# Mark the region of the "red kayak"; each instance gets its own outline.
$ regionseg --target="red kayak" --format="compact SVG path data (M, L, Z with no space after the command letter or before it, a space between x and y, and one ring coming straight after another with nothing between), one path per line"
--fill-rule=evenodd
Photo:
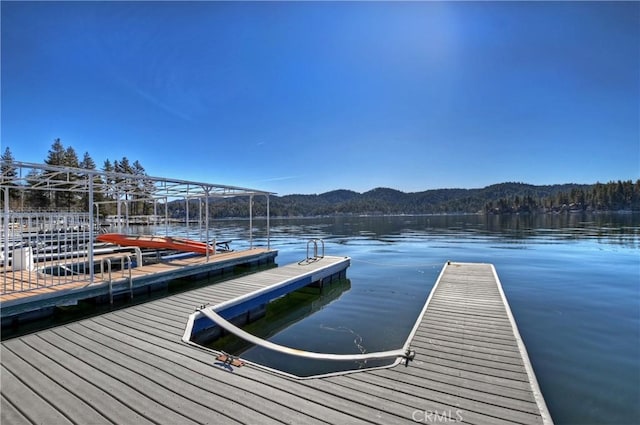
M193 252L203 254L209 253L214 254L214 248L205 243L184 238L180 238L164 236L150 235L127 235L115 233L108 233L97 236L98 241L116 244L122 246L137 246L143 248L170 249L188 252Z

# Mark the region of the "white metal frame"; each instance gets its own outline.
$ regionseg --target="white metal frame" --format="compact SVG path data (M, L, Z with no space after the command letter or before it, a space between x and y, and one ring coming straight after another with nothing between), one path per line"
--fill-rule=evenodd
M129 203L144 200L154 202L154 215L157 216L157 204L162 201L165 206L165 226L168 222L167 206L170 201L181 199L199 199L200 203L204 200L204 219L200 216L205 228L205 240L210 241L209 198L249 197L249 229L250 247L253 248L253 210L252 203L255 195L266 196L266 221L267 231L266 238L267 248L270 249L269 196L274 193L260 190L234 186L184 180L179 179L93 170L14 161L8 163L2 160L2 169L16 169L15 176L2 174L0 182L0 201L2 201L2 225L0 226L3 258L8 260L10 244L10 223L16 215L25 212L11 211L9 207L10 191L19 191L23 194L28 190L40 190L50 192L73 192L86 194L92 211L87 211L89 220L88 226L90 240L95 240L99 210L99 204L117 203L117 217L129 223ZM134 194L139 195L138 189L144 182L146 198L128 199ZM93 264L93 244L88 243L86 256L90 264ZM94 202L95 193L103 193L108 201ZM7 292L6 273L7 269L3 267L4 281L0 293ZM93 267L90 267L89 284L94 282ZM37 179L29 175L35 172ZM122 215L122 205L126 207Z

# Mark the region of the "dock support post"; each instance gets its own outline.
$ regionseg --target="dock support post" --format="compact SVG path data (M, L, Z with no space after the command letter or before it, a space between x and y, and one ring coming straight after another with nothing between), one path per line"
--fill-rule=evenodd
M185 211L186 217L185 221L186 233L186 237L189 238L189 223L190 217L189 204L189 200L190 200L188 196L189 194L189 186L187 183L187 194L184 199L185 203Z
M101 261L101 271L103 281L104 279L104 266L105 262L106 262L108 270L108 280L109 294L110 304L113 304L113 296L112 279L111 266L111 262L110 258L106 258Z
M3 253L3 266L7 269L8 267L9 255L9 192L9 188L5 187L3 192L4 198L4 206L3 229L4 236ZM7 283L7 274L3 272L3 291L6 291Z
M267 236L267 249L270 249L270 213L269 196L267 193L266 198L266 216Z
M95 241L94 228L95 223L94 221L92 208L90 207L94 205L94 177L93 173L88 173L88 184L89 192L88 196L89 214L89 240L87 244L88 250L88 262L90 271L89 274L89 280L90 284L94 284L94 257L93 246Z
M128 276L129 284L130 300L134 299L133 298L133 288L132 273L131 268L132 270L132 264L131 259L129 255L126 255L125 257L127 261L128 265L127 264L128 270ZM124 264L124 260L123 258L123 262Z
M210 188L206 186L203 186L203 190L205 194L205 240L208 244L209 238L209 202ZM208 263L210 256L210 250L206 248L206 260ZM215 256L215 241L213 245L214 247L213 252Z
M249 221L249 233L250 249L254 248L253 247L253 224L252 220L253 216L253 195L250 195L249 200L249 216L250 214Z

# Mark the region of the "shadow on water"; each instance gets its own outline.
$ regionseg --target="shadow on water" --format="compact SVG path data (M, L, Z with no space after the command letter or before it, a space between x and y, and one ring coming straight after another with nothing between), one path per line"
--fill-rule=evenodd
M246 331L263 339L268 339L293 324L315 313L334 301L351 288L350 279L343 279L321 287L305 287L290 293L273 301L266 306L266 312L263 317L242 327ZM201 343L210 348L223 351L236 356L240 355L254 346L246 341L224 331L223 336L213 341Z
M263 339L278 341L278 335L292 326L303 323L304 319L312 316L338 300L351 289L350 279L342 279L320 288L306 287L275 300L267 305L265 316L242 327L246 331ZM223 351L268 368L301 377L306 377L391 365L395 359L356 362L350 361L331 361L313 360L271 351L249 343L231 334L225 332L221 338L202 344L217 351ZM288 344L292 347L311 351L347 354L363 354L367 352L361 335L346 326L331 327L323 325L320 332L314 332L301 338L285 339L281 343Z

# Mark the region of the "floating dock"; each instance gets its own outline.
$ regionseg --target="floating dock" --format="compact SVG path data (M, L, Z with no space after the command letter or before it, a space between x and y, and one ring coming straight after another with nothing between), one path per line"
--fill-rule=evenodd
M395 423L552 424L551 419L494 267L489 264L451 263L445 265L425 305L411 341L416 358L407 365L316 379L298 380L248 365L230 371L214 366L215 360L211 353L181 342L187 317L199 306L222 303L290 279L326 280L348 266L348 259L341 257L325 257L312 263L297 263L264 271L3 342L1 348L0 420L4 423L93 423L179 424L213 423L388 424Z
M97 273L93 284L82 278L70 279L66 276L46 276L36 271L6 271L10 281L17 282L27 290L0 294L0 314L3 326L13 320L19 320L21 316L35 316L49 308L77 303L78 301L101 297L108 303L114 296L123 295L133 298L135 293L146 292L158 286L165 286L172 280L184 278L200 279L221 274L238 266L252 266L273 263L278 251L262 248L255 248L250 250L233 251L204 256L177 257L150 264L122 269L109 274L105 273ZM125 264L124 258L128 259L128 255L106 255ZM99 261L102 257L97 255L94 261Z

